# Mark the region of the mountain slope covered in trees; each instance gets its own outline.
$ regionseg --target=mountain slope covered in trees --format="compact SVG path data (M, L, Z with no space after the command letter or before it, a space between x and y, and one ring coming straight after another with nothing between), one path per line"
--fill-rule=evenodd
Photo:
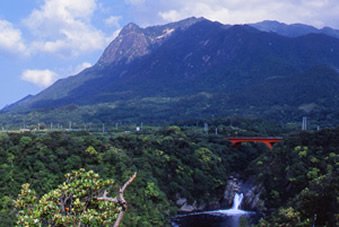
M81 121L99 120L103 122L113 120L159 121L160 119L169 121L199 117L204 118L237 114L265 117L286 121L299 120L301 116L308 114L319 120L326 118L334 119L338 115L339 93L339 38L321 33L314 33L306 31L301 35L289 37L280 33L260 31L249 25L237 25L231 26L209 21L202 18L190 18L182 21L166 25L142 28L134 24L126 25L119 35L106 49L96 64L77 75L58 81L53 85L35 96L30 96L3 109L2 113L31 113L35 111L40 112L40 121L57 121L57 113L70 106L78 110L76 120ZM89 113L88 108L92 109L95 114ZM152 109L152 116L148 115Z
M223 198L228 177L236 175L241 179L251 179L252 184L260 188L260 204L254 208L262 216L261 224L267 226L273 224L287 226L310 226L314 223L318 226L338 226L338 202L336 197L339 189L338 168L338 145L339 129L327 130L311 133L286 134L284 142L274 146L273 150L268 150L261 144L245 144L237 148L233 147L223 138L229 130L224 131L219 135L209 135L198 130L184 129L173 126L142 133L122 133L99 135L84 133L68 133L64 132L12 134L0 133L0 226L12 226L16 219L13 201L17 198L22 184L29 183L36 192L38 197L57 188L64 180L64 174L80 168L97 172L105 179L113 179L117 185L121 185L137 170L138 176L125 193L129 208L123 221L124 226L169 226L170 218L175 215L181 206L177 204L178 199L185 198L188 204L193 204L196 200L196 205L202 209L225 208L226 204L215 207ZM114 187L109 190L113 193L119 189ZM67 220L69 214L60 212ZM54 210L59 211L57 206Z

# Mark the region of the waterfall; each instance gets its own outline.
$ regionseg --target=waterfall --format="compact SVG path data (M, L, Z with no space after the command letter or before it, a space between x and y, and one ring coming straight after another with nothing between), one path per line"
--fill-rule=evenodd
M239 193L235 193L235 191L230 191L229 196L230 198L233 194L233 203L231 208L227 209L214 210L208 211L196 212L177 216L173 219L172 223L172 227L180 227L197 226L195 225L201 226L224 226L237 227L241 226L241 220L249 221L248 224L255 220L254 218L255 212L240 209L244 198L244 194L239 192L241 190L237 189ZM220 221L215 222L215 218L208 216L214 216L221 217ZM212 220L213 224L208 222ZM213 223L219 223L215 225Z
M239 209L240 207L244 196L243 193L235 193L233 200L233 203L232 208L224 210L211 211L211 213L216 213L230 215L228 216L239 215L249 214L252 212Z
M240 210L238 209L241 204L241 203L243 199L243 193L239 194L237 193L236 192L233 200L233 203L232 210Z
M201 222L207 225L201 225L204 226L208 226L206 220L216 220L214 219L210 219L206 218L206 215L214 216L218 216L223 218L222 226L240 227L241 225L240 217L244 215L246 220L250 220L251 216L255 214L255 212L243 210L239 209L244 197L243 193L235 193L233 199L233 203L232 208L228 209L221 210L217 210L198 212L182 215L177 216L172 223L172 227L176 227L185 226L183 227L192 226L196 226L194 225Z
M235 193L234 197L233 198L233 203L232 208L228 209L220 210L207 211L203 212L198 212L194 214L202 214L219 215L236 216L249 214L253 214L253 212L239 209L241 205L242 201L244 197L243 193Z

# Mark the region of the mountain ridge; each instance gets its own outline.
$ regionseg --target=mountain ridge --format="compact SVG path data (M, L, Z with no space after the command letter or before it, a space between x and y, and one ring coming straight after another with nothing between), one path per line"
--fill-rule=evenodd
M319 34L323 34L337 38L339 38L339 30L328 27L324 27L320 29L316 28L312 26L303 24L301 23L287 24L272 20L264 20L264 21L256 23L248 24L251 26L261 31L272 32L289 37L296 37L306 35L312 33Z
M236 113L240 108L243 113L251 112L250 106L259 111L268 108L276 102L283 109L295 109L296 117L306 112L297 109L301 106L309 104L309 100L300 93L294 91L298 86L307 89L306 95L311 96L310 91L314 90L325 96L331 96L324 102L319 99L315 98L316 111L326 109L329 103L338 103L337 89L339 82L332 78L338 75L335 69L339 69L339 39L325 34L312 32L294 37L272 32L261 31L250 25L225 25L202 18L189 18L179 22L164 25L141 28L135 24L128 24L105 50L96 64L77 75L59 81L39 94L7 107L1 112L20 112L41 111L58 108L69 105L94 105L106 103L113 103L115 108L111 110L112 120L116 116L122 117L121 112L137 113L136 118L150 111L150 107L155 108L166 109L169 115L174 113L170 108L176 108L182 112L183 117L190 117L195 110L197 114L206 117ZM320 84L322 76L330 73L333 77L324 77L326 86L331 84L331 89L325 90L316 84L312 84L312 80ZM293 103L293 97L286 98L276 93L275 88L288 96L285 90L297 95L294 99L302 101ZM256 97L261 97L261 91L265 91L268 101L260 103ZM305 88L298 78L303 78L309 88ZM313 69L318 76L308 78L307 75L311 74ZM158 104L160 100L172 100L168 103ZM228 111L222 111L218 109L221 104ZM167 116L163 110L158 116ZM238 103L247 103L242 108ZM337 112L335 107L328 108ZM148 100L158 100L152 103ZM276 80L271 78L281 78Z

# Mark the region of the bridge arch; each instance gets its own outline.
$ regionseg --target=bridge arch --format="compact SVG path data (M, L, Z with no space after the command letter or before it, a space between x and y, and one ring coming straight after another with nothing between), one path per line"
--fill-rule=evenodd
M284 139L281 137L231 137L226 139L229 140L233 146L237 146L241 145L241 143L249 142L262 143L266 145L269 149L272 149L274 144L282 141Z

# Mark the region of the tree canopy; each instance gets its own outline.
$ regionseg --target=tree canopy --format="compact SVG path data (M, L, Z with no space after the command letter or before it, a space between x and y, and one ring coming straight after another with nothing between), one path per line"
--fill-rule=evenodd
M106 226L111 225L118 226L121 221L120 217L125 212L127 205L123 197L123 193L126 188L134 179L135 175L121 188L117 197L114 198L106 197L115 182L112 179L104 180L100 178L99 174L95 173L91 170L80 169L65 175L66 181L53 190L45 194L38 200L35 191L31 189L29 184L23 184L19 196L15 202L15 206L18 211L18 215L16 224L19 226Z

